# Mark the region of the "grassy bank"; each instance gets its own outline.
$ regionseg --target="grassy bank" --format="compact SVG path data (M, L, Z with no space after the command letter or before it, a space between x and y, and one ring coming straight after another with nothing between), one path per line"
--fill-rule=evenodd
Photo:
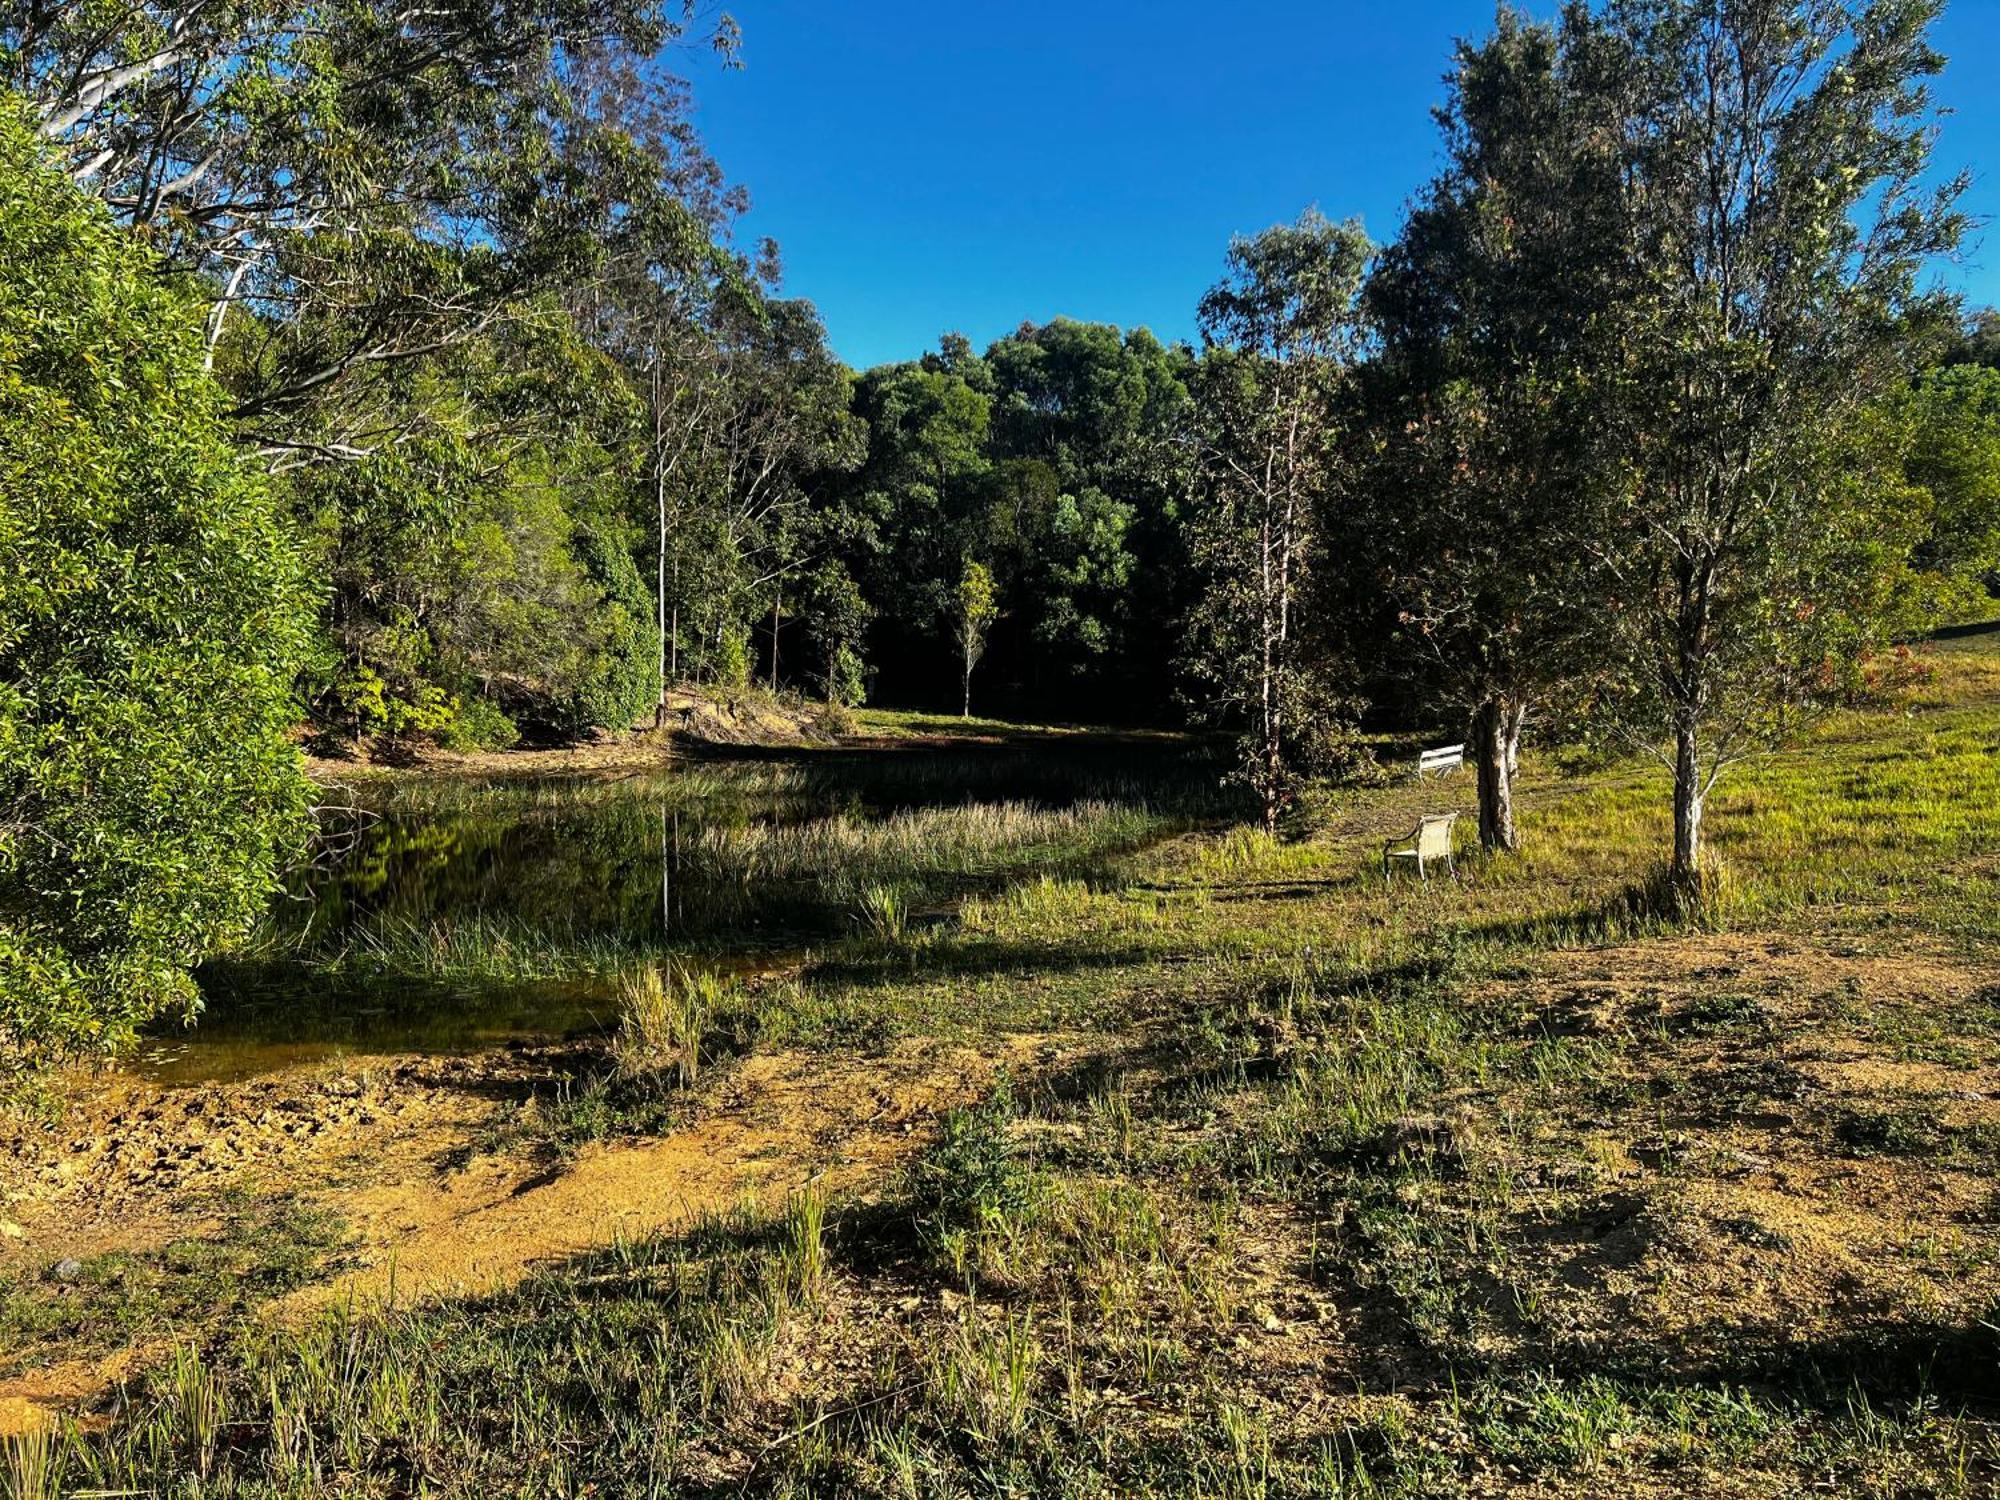
M12 1493L312 1494L1429 1495L1449 1494L1984 1495L2000 1480L1994 1417L2000 1271L2000 654L1976 637L1936 656L1934 675L1824 724L1798 749L1741 770L1710 815L1727 878L1705 923L1666 921L1645 896L1666 835L1664 778L1643 766L1532 763L1522 793L1527 851L1512 860L1461 859L1462 881L1385 884L1374 852L1424 810L1470 798L1463 781L1347 793L1303 842L1205 830L1112 851L1089 871L1051 873L1025 858L938 922L915 925L882 908L785 986L707 994L701 1068L689 1066L689 1008L662 1003L661 1073L646 1078L647 1046L576 1062L578 1088L601 1087L592 1136L671 1128L646 1101L704 1106L745 1047L869 1054L905 1037L979 1040L1059 1030L1098 1038L1070 1070L1017 1075L985 1104L947 1116L916 1158L855 1195L804 1194L711 1216L687 1233L619 1240L499 1291L215 1332L139 1383L103 1418L13 1448Z

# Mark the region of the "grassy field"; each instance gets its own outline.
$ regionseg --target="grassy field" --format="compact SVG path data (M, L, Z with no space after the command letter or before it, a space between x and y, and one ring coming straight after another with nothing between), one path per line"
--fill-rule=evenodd
M983 1102L946 1115L902 1166L857 1190L750 1201L675 1235L621 1238L492 1293L338 1309L311 1320L220 1317L93 1418L13 1443L0 1478L4 1494L1067 1495L1990 1495L2000 1476L2000 636L1951 641L1928 671L1726 782L1710 818L1725 877L1701 922L1663 919L1646 895L1667 835L1664 778L1645 766L1532 759L1522 789L1525 852L1505 861L1464 854L1458 881L1384 883L1376 851L1424 810L1469 803L1466 781L1335 792L1308 838L1278 843L1237 829L1177 834L1082 880L1026 871L921 928L858 887L859 929L784 984L755 989L669 975L599 1055L574 1060L576 1109L494 1150L671 1129L672 1103L724 1087L744 1053L783 1047L867 1059L914 1037L993 1047L1022 1034L1075 1040L1061 1071L1016 1071ZM0 1328L62 1330L47 1277L0 1289ZM881 835L944 848L981 814ZM281 1269L326 1235L318 1221L272 1237ZM217 1281L237 1303L264 1273L235 1256ZM769 853L811 867L819 847Z

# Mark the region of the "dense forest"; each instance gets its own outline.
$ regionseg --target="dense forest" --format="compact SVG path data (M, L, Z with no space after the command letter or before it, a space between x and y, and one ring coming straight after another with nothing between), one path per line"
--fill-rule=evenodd
M96 1045L186 994L184 966L244 920L299 842L307 811L290 750L302 721L322 740L421 739L470 750L654 725L671 684L1026 717L1220 728L1241 737L1240 781L1265 824L1279 827L1303 778L1352 765L1355 724L1371 709L1474 735L1487 843L1513 845L1507 785L1524 723L1558 718L1676 765L1676 878L1699 879L1701 801L1722 769L1884 668L1877 653L1922 628L1991 611L2000 576L2000 318L1962 310L1931 278L1967 227L1932 169L1930 5L1618 0L1541 25L1510 12L1450 58L1441 168L1388 243L1316 211L1218 248L1196 347L1088 321L1027 324L983 350L949 331L920 359L856 373L841 364L812 305L784 285L776 246L738 243L744 197L693 130L688 52L737 53L735 25L697 7L614 0L303 7L276 0L139 6L108 27L94 3L36 0L0 12L0 499L0 864L5 876L0 1029L51 1050Z

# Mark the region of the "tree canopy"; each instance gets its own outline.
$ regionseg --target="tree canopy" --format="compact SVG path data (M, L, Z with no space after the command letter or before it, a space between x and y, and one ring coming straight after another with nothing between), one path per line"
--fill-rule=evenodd
M292 686L310 622L310 597L291 532L265 481L243 462L229 432L226 397L205 370L200 307L159 274L155 257L45 161L19 104L0 100L0 1054L4 1071L122 1044L148 1017L194 1004L188 967L255 919L305 831L308 791L287 733L299 716Z

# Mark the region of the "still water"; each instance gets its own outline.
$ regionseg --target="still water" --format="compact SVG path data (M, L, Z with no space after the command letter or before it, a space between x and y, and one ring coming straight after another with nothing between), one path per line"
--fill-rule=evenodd
M1050 872L1091 879L1124 855L1209 813L1215 802L1214 768L1175 743L1135 740L1021 749L824 753L777 761L695 763L641 774L513 778L424 777L329 790L313 860L294 874L253 940L198 970L205 1010L195 1028L165 1027L141 1051L140 1069L169 1084L238 1077L334 1055L466 1050L516 1039L562 1037L609 1025L613 974L626 964L667 958L749 972L852 940L863 910L890 891L918 925L948 924L959 900Z

